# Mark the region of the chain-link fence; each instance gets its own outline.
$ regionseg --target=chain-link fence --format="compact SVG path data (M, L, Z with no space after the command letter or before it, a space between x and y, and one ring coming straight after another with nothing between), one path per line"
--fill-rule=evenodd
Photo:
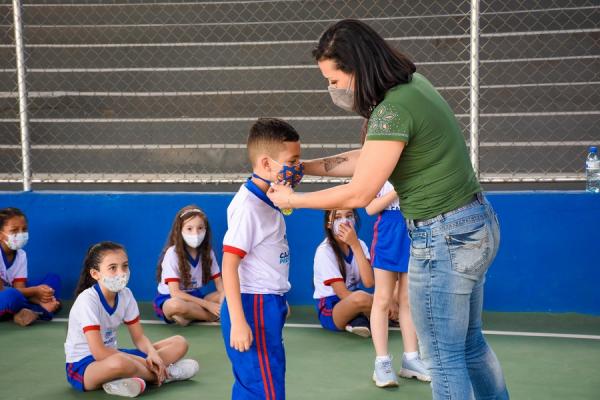
M232 182L244 180L249 171L244 143L250 124L259 116L273 116L289 120L301 134L306 159L358 147L361 119L337 108L330 100L324 80L309 53L322 32L337 19L358 18L370 24L393 45L414 59L419 70L436 85L457 115L469 144L471 117L478 109L470 97L472 72L479 72L479 125L473 125L482 181L559 180L581 179L586 144L600 140L597 127L600 123L600 5L595 1L484 1L479 8L479 47L471 50L471 10L475 0L267 1L262 0L182 2L77 0L24 1L22 5L30 143L31 175L33 183L128 182ZM23 181L13 9L10 1L0 6L2 37L0 48L0 182ZM479 50L480 63L471 65L471 57Z

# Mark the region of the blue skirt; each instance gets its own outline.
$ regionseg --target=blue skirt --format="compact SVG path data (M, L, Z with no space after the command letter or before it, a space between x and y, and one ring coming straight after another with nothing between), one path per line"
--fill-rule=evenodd
M405 220L403 214L398 210L385 210L379 216L374 226L374 235L370 253L371 259L371 265L375 268L396 272L408 273L408 264L410 256L410 240Z

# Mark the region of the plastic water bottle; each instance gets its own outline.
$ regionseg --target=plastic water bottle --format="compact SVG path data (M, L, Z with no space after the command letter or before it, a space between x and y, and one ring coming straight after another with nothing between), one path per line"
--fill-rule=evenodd
M593 193L600 193L600 159L598 155L597 147L591 145L586 161L586 191Z

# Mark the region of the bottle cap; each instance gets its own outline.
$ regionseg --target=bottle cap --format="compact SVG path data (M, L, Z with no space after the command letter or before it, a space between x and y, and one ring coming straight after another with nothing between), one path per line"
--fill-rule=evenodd
M589 152L592 153L597 153L597 147L595 146L590 146L589 148Z

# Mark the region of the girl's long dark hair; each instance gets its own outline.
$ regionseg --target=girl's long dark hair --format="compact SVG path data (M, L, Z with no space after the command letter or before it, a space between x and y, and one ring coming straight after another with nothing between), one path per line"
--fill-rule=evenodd
M326 210L324 213L324 225L325 233L328 243L331 247L335 255L339 270L345 282L346 278L345 256L339 244L336 240L335 235L333 231L333 223L335 219L335 214L337 210ZM354 209L353 213L355 221L355 225L354 229L358 231L360 222L358 214Z
M198 215L204 222L206 230L205 238L198 249L200 255L202 268L202 285L207 284L211 277L211 272L212 258L211 253L212 249L211 244L211 231L208 219L205 213L197 205L188 205L177 212L172 225L167 241L158 261L156 279L160 283L162 274L162 264L166 252L171 246L175 246L175 252L177 257L182 287L187 288L191 285L191 279L190 266L185 249L185 242L182 235L182 228L185 222Z
M86 254L83 264L78 283L75 290L75 298L82 292L96 283L96 280L91 276L90 271L91 269L99 270L99 266L106 252L120 250L125 252L125 248L120 244L108 241L104 241L90 246Z
M312 53L316 61L331 60L335 62L338 69L354 75L354 111L365 118L369 118L373 110L383 99L388 90L398 85L410 82L417 67L409 58L389 45L378 33L365 23L352 19L346 19L338 22L328 28L322 35Z

